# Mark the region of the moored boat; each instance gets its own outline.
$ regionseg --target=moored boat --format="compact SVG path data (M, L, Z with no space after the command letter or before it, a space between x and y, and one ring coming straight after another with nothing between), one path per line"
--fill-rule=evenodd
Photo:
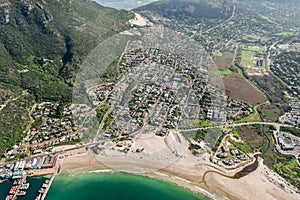
M26 191L19 191L17 194L17 196L25 196L26 195Z
M27 190L29 188L30 184L28 183L23 183L20 187L19 189L23 190Z

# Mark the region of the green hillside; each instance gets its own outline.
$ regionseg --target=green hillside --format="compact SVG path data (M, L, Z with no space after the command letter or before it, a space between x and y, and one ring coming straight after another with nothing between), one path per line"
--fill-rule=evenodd
M232 12L232 8L227 5L228 3L223 1L209 0L162 0L164 1L159 1L134 9L138 11L148 10L167 18L184 22L195 22L199 23L202 19L206 19L222 20L230 17Z
M121 31L129 28L128 20L135 15L125 10L120 11L101 6L90 0L1 0L0 5L0 82L1 107L4 107L0 111L1 120L0 125L0 154L21 139L21 135L30 119L28 113L34 102L49 101L53 101L70 102L72 93L72 84L81 63L93 48L106 38L115 34Z

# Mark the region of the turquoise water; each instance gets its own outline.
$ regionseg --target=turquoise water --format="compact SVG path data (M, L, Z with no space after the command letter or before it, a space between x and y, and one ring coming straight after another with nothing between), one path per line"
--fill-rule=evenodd
M41 177L37 178L27 178L27 182L31 184L30 185L27 191L25 196L24 197L20 197L17 199L24 200L34 200L38 193L38 191L46 179L47 178ZM0 184L0 200L5 200L6 197L12 185L13 181L7 181L5 182Z
M82 174L75 176L63 176L61 175L56 177L48 194L45 200L82 200L89 199L98 200L139 200L207 200L209 198L196 194L177 186L166 182L155 179L123 173L90 173L88 174Z

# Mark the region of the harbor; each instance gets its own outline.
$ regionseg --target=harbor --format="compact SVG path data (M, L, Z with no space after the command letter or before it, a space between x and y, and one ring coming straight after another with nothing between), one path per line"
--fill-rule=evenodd
M37 158L30 160L25 160L14 163L3 165L0 172L0 199L11 200L18 200L16 199L25 200L41 200L45 198L57 171L56 162L56 156L52 157L49 156L45 157Z
M27 177L25 176L20 179L15 180L13 181L13 185L9 191L8 195L6 196L6 200L16 200L18 197L25 196L28 188L29 188L30 184L26 182Z
M0 183L0 200L12 199L23 200L34 200L34 199L38 200L43 199L43 198L46 194L45 190L50 187L50 180L53 176L43 176L41 177L28 177L26 178L26 182L20 183L25 179L10 180ZM17 190L18 187L18 192Z

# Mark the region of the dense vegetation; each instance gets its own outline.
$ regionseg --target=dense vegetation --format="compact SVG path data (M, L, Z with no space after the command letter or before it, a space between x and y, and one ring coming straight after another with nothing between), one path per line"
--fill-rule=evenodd
M294 156L286 156L281 154L277 152L275 146L275 141L272 132L273 127L269 126L265 126L264 129L265 135L268 138L265 138L269 141L269 145L265 145L265 148L262 149L262 156L264 160L264 164L276 172L281 176L285 178L286 180L292 184L297 187L298 190L300 190L300 169L297 165L297 163Z
M300 137L300 129L293 127L280 127L280 131L287 132L292 134L298 137Z
M133 17L133 14L124 10L119 11L101 6L90 0L75 0L71 1L65 0L1 0L0 6L0 102L4 107L0 112L0 154L22 139L22 134L24 130L30 123L29 112L34 102L50 101L66 103L71 101L72 93L72 85L80 65L92 49L105 39L129 27L128 20ZM21 94L25 89L29 94ZM37 122L33 127L39 123Z
M29 112L34 103L34 99L32 95L28 94L24 94L18 99L14 101L9 102L1 111L0 114L0 153L2 153L7 149L11 148L14 145L21 141L23 132L24 131L26 130L27 126L31 119L30 118Z
M48 83L48 80L53 83L52 76L59 76L70 85L80 64L92 49L100 42L106 38L128 27L127 20L133 16L125 11L118 11L111 9L105 8L91 1L84 1L76 0L71 3L65 0L59 1L51 1L51 3L46 3L27 0L28 1L12 0L0 7L1 26L0 39L0 57L1 61L0 82L18 85L23 88L28 89L24 82L35 81L37 75L39 79L42 75L42 84L47 83L50 88L52 83ZM32 65L32 55L36 58L35 63L39 58L40 72L32 72L31 69L24 69L24 66ZM53 64L49 66L44 66L43 59L54 60ZM48 97L40 93L37 98L48 99ZM37 82L31 86L38 87ZM39 91L34 91L36 96ZM24 76L28 77L21 81ZM27 72L20 74L20 71ZM42 88L39 90L44 90L47 88ZM23 70L29 70L28 72Z
M228 7L226 2L222 1L209 1L205 0L199 1L174 0L163 0L165 1L160 1L149 4L136 9L136 10L141 11L146 9L167 18L177 21L185 22L190 23L194 23L201 22L202 19L223 20L230 17L232 11L232 7Z

